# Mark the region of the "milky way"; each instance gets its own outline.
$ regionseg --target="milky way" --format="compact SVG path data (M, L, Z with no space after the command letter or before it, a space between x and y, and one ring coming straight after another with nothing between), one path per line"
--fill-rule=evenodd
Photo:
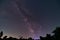
M59 4L60 1L58 0L59 1L53 0L0 0L0 32L2 30L4 33L4 35L15 37L20 38L22 36L25 38L30 37L34 38L38 38L40 36L44 36L48 33L49 34L51 34L52 30L53 30L57 27L55 26L60 26L60 2Z
M24 4L20 3L20 0L17 0L17 1L16 0L9 0L9 1L6 1L6 3L5 4L6 6L4 7L4 10L6 13L2 14L2 16L5 16L3 18L6 18L6 20L9 20L7 21L6 25L4 24L6 26L5 28L7 28L2 30L6 30L6 29L10 31L7 31L7 34L4 35L9 35L10 37L11 35L15 37L20 36L21 37L21 36L24 36L24 37L34 37L36 34L39 34L35 32L35 29L37 31L38 29L36 29L38 26L40 27L40 25L37 26L37 23L33 22L31 18L32 18L32 15L31 15L32 13L29 12L26 8L23 7ZM13 27L9 27L9 25ZM21 26L20 28L19 26ZM15 31L17 31L17 33ZM19 34L19 35L16 34ZM9 23L7 24L7 23ZM22 25L24 25L22 26ZM14 26L16 26L14 27ZM16 30L14 31L14 30ZM19 31L19 30L21 30ZM6 33L6 31L5 32ZM14 33L12 34L12 33ZM2 10L3 11L3 10ZM8 26L8 27L7 27ZM25 27L24 26L25 26ZM37 27L36 27L37 26ZM9 29L10 29L10 30ZM13 30L14 29L14 30ZM13 31L12 30L13 30ZM13 31L14 31L14 32ZM22 31L22 32L21 31ZM21 32L21 33L20 33ZM14 35L15 35L15 36Z

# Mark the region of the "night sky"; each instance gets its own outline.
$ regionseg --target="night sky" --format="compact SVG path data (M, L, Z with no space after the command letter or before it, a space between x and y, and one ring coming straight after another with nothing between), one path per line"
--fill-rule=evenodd
M34 38L38 38L40 36L45 36L48 32L48 34L52 34L50 33L57 27L55 26L60 26L60 0L0 0L0 31L3 31L5 36L6 35L9 37L10 36L14 37L19 38L22 36L25 38L30 37Z

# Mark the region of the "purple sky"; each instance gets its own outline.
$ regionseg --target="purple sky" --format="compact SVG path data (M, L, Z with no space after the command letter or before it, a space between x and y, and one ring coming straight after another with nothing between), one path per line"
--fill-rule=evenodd
M4 33L4 35L16 37L18 38L22 36L26 37L30 37L37 38L40 36L44 36L48 33L50 33L54 30L56 26L60 26L60 2L59 4L60 1L59 0L55 1L57 0L48 0L50 1L46 0L16 0L18 1L14 0L5 0L7 1L1 0L0 5L1 5L0 8L0 31L1 29Z

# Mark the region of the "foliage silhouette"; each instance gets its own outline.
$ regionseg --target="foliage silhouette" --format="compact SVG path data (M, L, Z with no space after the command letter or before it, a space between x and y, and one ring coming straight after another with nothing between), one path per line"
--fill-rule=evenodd
M29 40L34 40L31 38L31 37L27 39Z
M58 27L51 33L54 33L54 35L48 34L46 34L46 37L44 37L40 36L40 39L37 40L60 40L60 27ZM35 40L30 37L26 39L22 37L19 38L19 39L11 37L7 38L7 36L4 36L2 39L3 34L3 31L1 31L0 34L0 40Z
M56 30L53 31L55 40L60 40L60 27L57 27Z
M0 39L3 35L3 31L1 31L0 34Z
M60 27L58 27L51 33L53 33L55 34L51 36L50 34L47 34L46 37L44 37L40 36L40 39L43 40L60 40Z
M3 39L6 40L7 38L7 36L4 36Z
M52 38L50 34L46 34L46 37L41 37L40 35L40 39L43 40L52 40Z

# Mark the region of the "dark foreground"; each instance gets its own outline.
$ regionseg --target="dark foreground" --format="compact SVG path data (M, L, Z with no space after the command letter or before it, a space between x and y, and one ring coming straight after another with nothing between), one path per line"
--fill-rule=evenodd
M6 38L8 37L6 36L5 35L2 39L3 33L3 31L0 32L0 40L60 40L60 27L58 27L51 33L54 33L54 35L46 34L46 37L44 37L40 36L40 39L35 39L31 38L31 37L26 39L22 37L18 39L13 37Z

